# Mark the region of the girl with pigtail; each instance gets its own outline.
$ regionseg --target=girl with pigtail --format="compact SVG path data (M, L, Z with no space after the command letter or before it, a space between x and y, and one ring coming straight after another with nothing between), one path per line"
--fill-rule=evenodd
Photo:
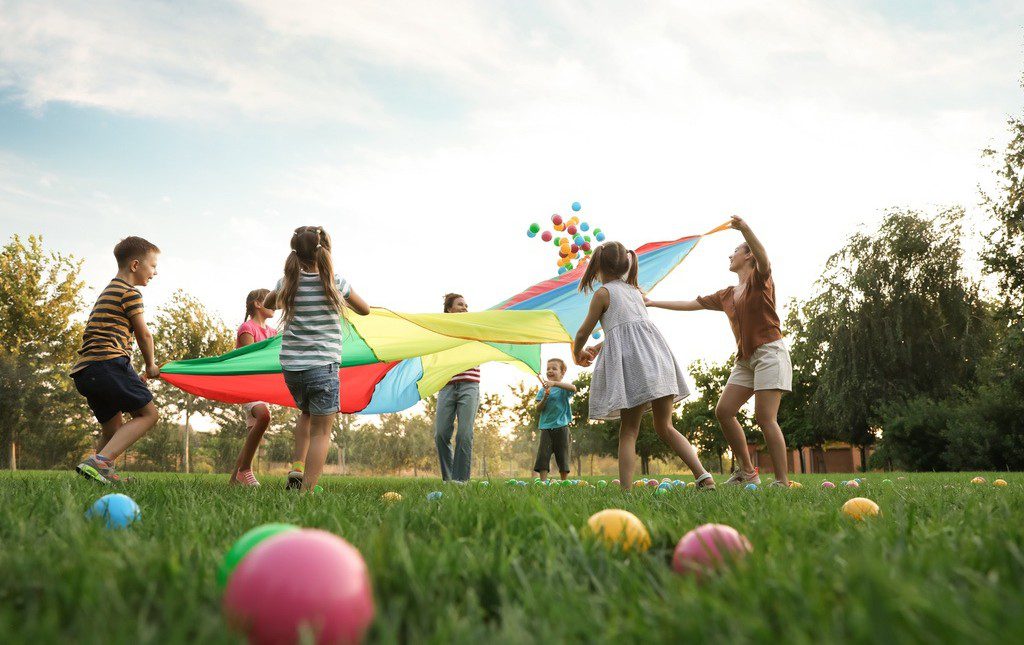
M301 414L296 427L295 458L288 479L288 488L300 488L308 492L315 487L325 465L333 423L340 409L339 371L342 359L343 315L346 307L365 317L370 311L369 306L333 268L331 237L320 226L302 226L295 230L290 242L291 250L284 267L284 276L264 301L265 308L282 310L282 341L280 357L285 382ZM302 432L304 424L309 434Z
M237 460L229 483L247 486L260 486L259 482L252 471L252 461L261 440L270 422L270 409L267 403L260 401L245 403L243 407L246 416L247 436ZM277 330L266 323L275 313L263 304L270 291L266 289L256 289L249 292L245 302L246 310L245 319L236 332L236 349L262 341L277 335ZM308 424L305 430L308 437Z
M672 425L672 413L675 403L690 395L683 373L661 333L648 317L643 294L638 285L638 261L635 252L629 251L619 242L606 242L597 248L587 266L579 286L581 292L594 292L588 314L575 336L572 353L578 365L585 367L594 364L590 393L589 414L591 419L620 420L618 456L620 481L623 489L631 489L636 454L635 447L643 414L649 410L653 411L655 432L686 464L694 474L698 486L705 489L715 489L714 480L702 465L694 448ZM585 348L585 343L599 321L606 339L596 346ZM600 282L601 286L594 290L594 282Z

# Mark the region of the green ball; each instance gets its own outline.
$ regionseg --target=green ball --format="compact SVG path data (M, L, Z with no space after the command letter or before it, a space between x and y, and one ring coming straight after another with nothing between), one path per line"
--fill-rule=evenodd
M607 486L608 485L606 481L604 480L599 480L597 484L598 487L603 488Z
M217 581L220 588L224 589L232 573L245 556L257 545L269 537L300 528L294 525L283 523L269 523L251 529L238 539L225 555L217 571Z
M536 233L540 231L540 227L538 223L534 223L530 225L529 229L532 233Z

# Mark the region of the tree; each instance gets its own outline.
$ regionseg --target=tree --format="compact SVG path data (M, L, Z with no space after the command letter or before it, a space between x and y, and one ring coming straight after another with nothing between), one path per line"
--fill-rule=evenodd
M72 319L82 307L84 282L80 278L81 262L72 256L45 250L41 236L29 236L25 241L15 234L0 252L0 435L8 467L17 470L19 448L28 448L23 455L29 465L40 467L73 464L85 449L89 430L96 427L85 401L77 393L68 373L75 360L84 325Z
M154 323L154 337L157 360L183 360L222 354L234 348L234 336L221 320L211 315L202 303L182 290L174 292L169 302L159 308ZM159 408L170 412L172 416L181 416L183 427L183 472L190 472L192 461L190 451L192 418L198 414L209 414L225 404L194 396L160 381L153 385L154 393L159 400Z
M1002 153L1001 163L996 172L997 192L992 195L983 193L983 204L987 207L995 226L986 236L987 245L981 255L986 271L997 278L1002 302L1003 314L1009 323L1019 325L1024 317L1024 117L1012 117L1008 122L1011 133L1010 142ZM986 157L995 158L1001 153L993 149L989 149L984 152Z
M802 306L806 321L802 342L819 348L816 385L811 403L812 413L821 423L835 427L837 436L861 447L875 441L877 427L884 422L880 412L886 404L920 395L942 398L951 395L955 388L975 381L979 361L991 339L990 317L976 285L962 270L963 251L960 241L961 209L948 209L931 218L912 211L889 211L876 232L854 234L843 248L829 259L814 296ZM941 435L934 433L934 440L941 442Z

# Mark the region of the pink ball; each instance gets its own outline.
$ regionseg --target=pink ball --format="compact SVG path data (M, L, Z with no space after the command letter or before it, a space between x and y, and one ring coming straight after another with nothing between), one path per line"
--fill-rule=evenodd
M566 230L566 232L570 235L574 235L577 233L577 229L575 225L569 225Z
M846 483L847 487L860 487L859 483L853 480L851 480Z
M549 231L545 231L541 234L541 238L544 242L548 242L552 240L552 233Z
M314 631L316 643L357 643L361 641L374 616L375 610L367 567L359 551L342 538L322 530L304 529L283 533L267 539L254 548L240 563L228 582L223 601L223 607L230 623L246 633L251 643L297 643L301 628L306 625Z
M833 482L827 481L823 481L822 484L822 488L831 489L831 488L835 488L836 486Z
M720 524L705 524L690 531L684 535L675 548L672 564L674 570L681 574L697 574L708 573L720 567L728 562L741 559L753 550L749 540L732 527Z
M660 484L659 483L656 479L651 479L647 481L647 485L651 487L656 487Z
M620 484L620 480L618 479L613 479L611 484L618 485Z

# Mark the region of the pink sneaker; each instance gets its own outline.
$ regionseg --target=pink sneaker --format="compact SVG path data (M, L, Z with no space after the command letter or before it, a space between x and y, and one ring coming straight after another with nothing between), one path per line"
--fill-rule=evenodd
M236 473L235 482L244 486L257 487L261 485L250 468L246 470L240 470Z

